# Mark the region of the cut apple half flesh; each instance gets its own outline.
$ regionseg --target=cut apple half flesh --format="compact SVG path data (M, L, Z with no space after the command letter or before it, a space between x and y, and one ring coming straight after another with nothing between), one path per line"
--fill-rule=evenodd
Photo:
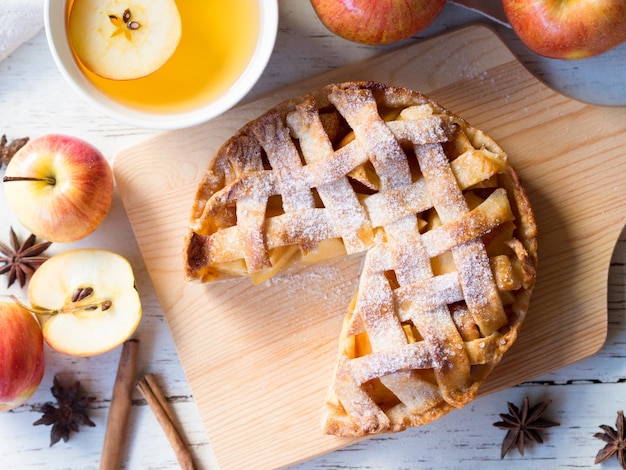
M32 309L37 315L41 325L44 338L53 349L66 354L77 356L90 356L106 352L121 344L135 332L142 315L141 302L136 288L132 267L124 257L106 250L81 248L61 253L50 258L33 274L28 287L28 294Z
M154 72L164 65L173 54L179 43L182 31L180 15L174 0L74 0L69 17L69 39L75 53L86 68L103 77L116 80L126 80L140 78Z

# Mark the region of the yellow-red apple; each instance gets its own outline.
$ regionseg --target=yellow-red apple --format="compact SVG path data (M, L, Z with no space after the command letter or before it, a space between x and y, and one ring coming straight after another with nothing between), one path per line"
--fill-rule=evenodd
M42 379L45 364L42 332L36 319L31 313L15 303L9 302L0 302L0 412L16 408L28 400L37 389Z
M446 0L311 0L311 4L321 21L330 31L339 36L354 42L371 45L389 44L409 38L423 30L434 21L444 8Z
M561 59L580 59L599 55L626 41L626 1L619 0L503 0L504 11L513 29L525 45L534 52L545 57Z
M110 209L114 186L112 171L106 159L98 149L81 139L70 136L55 134L48 134L30 141L15 154L8 164L3 180L8 204L18 219L26 228L39 237L54 242L71 242L84 238L95 230L102 222Z
M62 252L46 260L33 275L29 283L28 290L31 311L37 314L45 341L55 350L65 354L77 356L92 356L106 352L121 344L133 334L139 323L142 315L142 309L139 295L136 289L132 267L126 259L118 254L102 249L81 248Z

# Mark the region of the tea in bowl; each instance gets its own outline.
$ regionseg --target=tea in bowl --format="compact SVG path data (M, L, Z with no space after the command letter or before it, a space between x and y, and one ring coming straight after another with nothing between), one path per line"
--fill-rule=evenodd
M56 64L67 81L89 103L116 120L142 128L169 129L189 127L214 118L237 104L253 87L263 72L273 51L278 25L278 6L276 0L231 0L227 2L199 0L45 0L44 16L47 39Z

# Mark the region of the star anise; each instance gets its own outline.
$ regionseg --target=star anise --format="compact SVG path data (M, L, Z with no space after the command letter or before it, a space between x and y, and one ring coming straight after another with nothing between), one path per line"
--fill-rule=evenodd
M62 439L65 443L69 438L71 432L79 432L80 425L94 427L95 423L91 421L86 412L88 405L95 400L95 397L80 397L80 382L76 380L71 387L67 388L63 387L55 375L52 389L51 390L52 394L57 400L58 408L51 403L47 403L42 406L40 411L44 413L40 419L33 423L33 425L52 425L50 441L51 447Z
M538 430L554 426L559 426L559 423L540 418L551 402L551 400L540 402L531 408L529 405L529 400L526 396L520 411L513 403L507 403L510 414L500 414L502 421L492 424L501 429L508 430L502 444L501 453L501 460L511 448L516 444L520 454L524 456L524 447L527 440L543 443L544 442Z
M606 446L599 451L595 459L594 464L600 463L606 460L616 453L618 461L622 469L626 469L626 421L622 410L617 412L616 429L614 429L607 425L602 425L598 426L605 432L594 434L594 437L602 440L607 443Z
M32 233L22 244L18 239L12 227L10 229L10 241L12 249L0 241L0 264L4 263L0 268L0 274L8 274L8 288L18 279L20 287L24 287L27 280L43 262L48 258L40 255L51 245L51 242L47 242L36 243L36 236Z
M7 145L8 141L5 134L0 137L0 169L3 165L7 165L15 153L28 142L29 138L27 137L13 140Z

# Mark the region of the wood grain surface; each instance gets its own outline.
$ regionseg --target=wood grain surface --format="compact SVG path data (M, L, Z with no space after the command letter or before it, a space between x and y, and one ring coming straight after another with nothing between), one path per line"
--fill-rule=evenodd
M357 281L359 258L340 260L308 268L253 287L246 279L206 285L186 284L182 275L181 249L195 187L216 149L238 128L282 99L335 81L369 79L421 90L499 141L524 180L539 226L540 265L538 283L521 336L482 389L483 394L507 387L562 367L595 353L603 344L607 328L607 278L610 257L624 223L626 192L621 178L626 162L618 158L626 143L626 108L601 108L571 100L548 89L526 71L488 28L472 26L315 77L238 107L203 126L162 134L117 153L113 167L120 193L220 468L264 468L290 465L354 442L321 435L319 424L325 392L332 373L341 319Z

